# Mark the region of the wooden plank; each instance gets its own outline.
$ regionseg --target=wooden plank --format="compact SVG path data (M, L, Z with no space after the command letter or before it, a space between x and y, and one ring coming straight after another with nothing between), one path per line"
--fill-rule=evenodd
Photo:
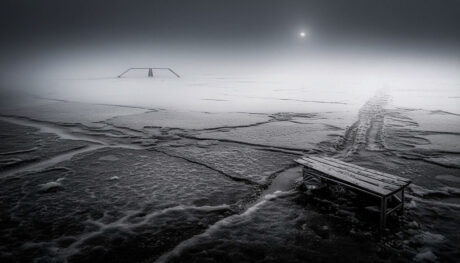
M329 167L327 168L333 169L343 174L369 183L375 185L382 187L391 187L391 188L395 187L395 185L391 183L387 183L382 181L383 180L378 180L381 178L375 178L364 176L354 171L351 171L342 167L338 166L333 163L326 161L322 159L317 160L309 157L306 157L303 159L318 163L319 165L323 165Z
M402 203L397 204L395 207L394 207L390 209L388 209L385 211L386 215L389 215L396 210L401 208L402 207Z
M376 174L387 178L396 180L397 181L401 181L407 183L405 184L410 184L411 182L411 180L410 179L395 175L386 173L379 171L367 168L350 163L341 161L337 159L329 157L322 157L329 160L333 162L340 163L346 166L368 173L372 174Z
M405 184L406 185L411 183L411 180L406 178L386 173L371 169L360 166L353 164L341 161L340 160L329 157L316 157L326 159L332 162L343 165L343 166L347 166L354 169L370 174L374 174L398 181L404 182ZM310 158L314 156L309 156Z
M303 175L316 176L334 182L338 183L351 188L377 196L381 198L380 209L380 230L384 229L386 225L387 215L399 209L403 210L404 204L404 190L411 182L411 180L393 175L381 172L351 164L335 159L329 157L309 156L305 156L294 161L303 165ZM388 209L388 199L394 195L399 202L396 206ZM396 196L397 192L401 192L401 199Z
M339 177L343 177L342 180L349 181L351 180L364 182L368 184L383 189L381 190L386 190L384 194L389 194L390 192L399 190L400 186L384 182L380 180L359 175L359 174L348 171L339 167L332 166L329 162L319 161L307 158L302 158L310 163L314 163L317 169L327 169L329 174L332 170L336 172L335 174L339 176ZM382 191L376 191L383 193Z
M401 187L408 185L411 182L408 180L409 182L401 180L396 176L388 177L389 174L381 173L377 171L360 167L355 165L350 167L347 163L331 158L312 156L304 157L318 161L327 163L332 166L342 169L370 178L389 184L392 184Z
M370 180L366 177L363 181L363 177L357 176L351 173L346 171L342 171L334 167L326 165L316 161L308 160L302 158L295 161L313 169L323 173L340 181L346 184L354 185L358 187L376 194L381 196L385 196L398 189L396 186L386 184L382 187L382 182L375 180Z
M312 171L315 171L315 173L311 173L311 175L313 175L316 177L318 177L328 181L331 181L345 186L374 196L381 198L383 196L379 193L376 193L371 191L368 189L361 187L358 185L354 185L342 180L331 177L326 174L319 172L305 166L306 168Z

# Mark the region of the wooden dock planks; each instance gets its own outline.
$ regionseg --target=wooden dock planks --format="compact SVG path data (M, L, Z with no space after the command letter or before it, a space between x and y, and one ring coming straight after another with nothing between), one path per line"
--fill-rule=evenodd
M315 176L337 183L350 187L354 189L374 195L381 199L381 229L385 228L386 216L399 208L403 209L404 201L404 189L412 182L408 179L393 175L377 171L341 161L330 157L312 156L305 156L294 161L304 166L304 175ZM392 208L387 208L388 200L393 197L400 201L398 205ZM400 197L396 197L399 193Z
M383 173L379 174L377 171L373 172L373 170L349 165L341 161L330 158L308 156L295 161L317 171L318 171L334 179L346 184L350 184L371 192L379 196L386 196L409 184L411 181L404 180L392 175L388 175Z

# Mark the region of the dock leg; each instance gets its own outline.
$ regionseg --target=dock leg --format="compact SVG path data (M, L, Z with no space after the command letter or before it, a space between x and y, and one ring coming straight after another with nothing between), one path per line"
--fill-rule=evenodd
M152 68L149 68L148 75L148 77L153 77L153 72Z
M386 197L382 197L381 199L380 214L380 230L382 233L386 225L386 217L387 203L387 199Z
M401 210L401 215L405 214L404 213L404 209L405 195L405 188L403 188L401 194L401 208L400 212Z

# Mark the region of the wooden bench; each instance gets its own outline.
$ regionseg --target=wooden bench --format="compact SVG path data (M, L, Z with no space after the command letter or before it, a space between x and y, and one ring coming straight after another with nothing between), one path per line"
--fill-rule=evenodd
M352 189L372 195L380 198L380 230L385 229L387 216L398 209L402 212L404 207L404 194L405 188L412 182L408 179L355 165L338 160L333 158L316 156L310 156L305 156L295 161L303 166L303 176L305 180L314 177L322 180L329 181L348 187ZM392 207L388 207L388 202L391 198L395 199L397 204Z

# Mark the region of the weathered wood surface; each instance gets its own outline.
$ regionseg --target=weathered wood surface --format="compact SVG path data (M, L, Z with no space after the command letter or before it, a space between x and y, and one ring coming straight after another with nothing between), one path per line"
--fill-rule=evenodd
M405 178L377 171L351 164L329 157L309 156L305 156L295 161L315 171L320 172L320 176L328 178L334 181L357 188L366 192L369 192L378 196L389 196L400 190L410 184L410 180Z

